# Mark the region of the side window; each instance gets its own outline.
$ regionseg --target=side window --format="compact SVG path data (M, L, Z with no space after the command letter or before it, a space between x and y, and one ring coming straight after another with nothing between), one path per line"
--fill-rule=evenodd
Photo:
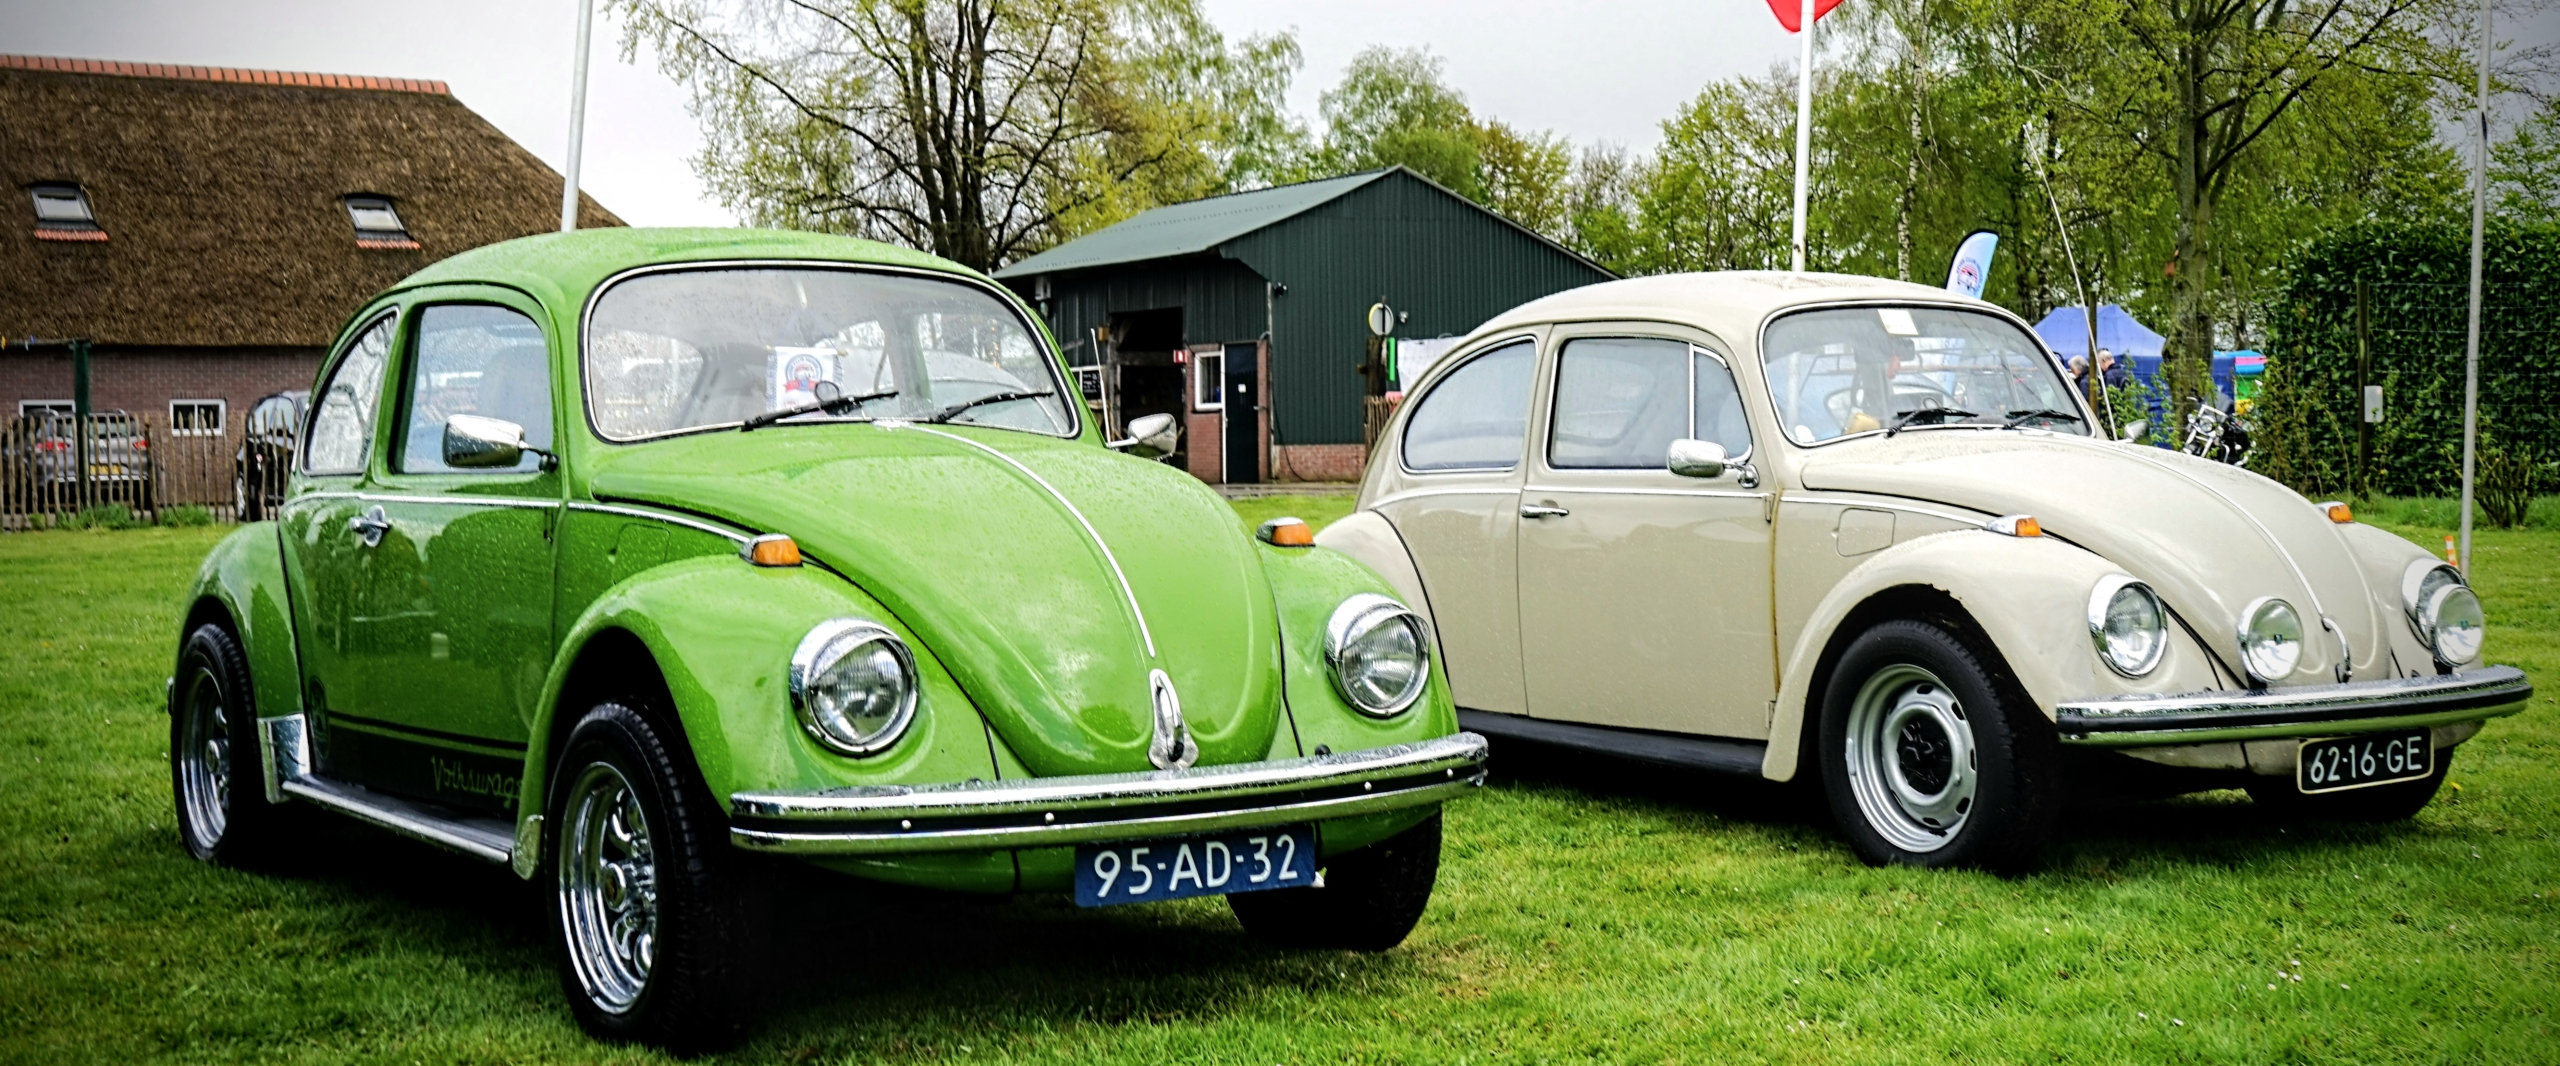
M1690 344L1660 338L1585 338L1569 341L1559 354L1548 464L1559 469L1650 469L1662 467L1672 441L1688 434L1691 424Z
M505 307L481 304L450 304L425 307L416 314L416 332L406 381L401 446L393 459L393 469L406 473L458 472L441 461L444 424L451 416L468 414L502 419L522 426L528 443L546 451L551 448L552 410L547 346L541 328L527 316ZM536 470L539 457L527 454L514 471Z
M1481 354L1440 380L1422 398L1405 425L1402 462L1417 471L1483 469L1506 470L1518 462L1525 436L1531 380L1535 363L1535 345L1525 339Z
M1738 459L1747 456L1751 449L1751 436L1735 382L1729 367L1716 355L1702 348L1692 347L1694 390L1693 413L1694 423L1693 438L1720 443L1730 457Z
M362 473L365 469L395 317L387 313L369 326L351 343L316 400L304 457L305 472L317 475Z

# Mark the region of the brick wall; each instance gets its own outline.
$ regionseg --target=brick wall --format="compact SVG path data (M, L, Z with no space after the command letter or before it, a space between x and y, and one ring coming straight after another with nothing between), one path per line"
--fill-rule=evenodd
M1368 450L1360 444L1316 444L1312 445L1279 445L1273 449L1272 481L1300 481L1357 482L1362 478Z
M259 399L279 391L311 388L323 350L316 348L192 348L99 346L91 356L91 403L96 411L120 410L166 422L171 399L218 399L226 402L225 433L236 440L241 422ZM0 351L0 418L15 417L25 400L68 400L73 396L72 357L64 350Z

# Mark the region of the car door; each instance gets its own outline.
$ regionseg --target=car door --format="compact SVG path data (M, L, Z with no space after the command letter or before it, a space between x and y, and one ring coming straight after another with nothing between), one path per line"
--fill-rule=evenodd
M447 420L460 414L492 417L519 424L532 447L548 453L556 432L550 350L536 305L504 290L459 287L430 291L414 301L403 326L381 473L363 498L388 526L360 563L355 615L349 623L349 661L382 680L364 706L338 708L340 752L362 748L358 779L372 787L434 798L458 807L501 807L513 801L527 736L552 652L553 540L563 497L557 466L531 451L506 469L461 469L445 464L441 445Z
M1406 541L1429 599L1446 670L1458 705L1468 709L1517 714L1524 710L1515 580L1519 493L1537 356L1535 338L1516 336L1456 357L1460 362L1421 392L1405 421L1398 450L1401 476L1393 492L1373 505Z
M1537 717L1611 726L1752 739L1764 738L1774 683L1768 496L1739 472L1704 481L1669 473L1665 453L1676 438L1718 440L1737 460L1748 460L1752 442L1729 365L1704 339L1591 327L1558 333L1547 412L1521 495L1518 593L1528 713Z
M379 680L358 666L350 640L360 570L380 539L362 496L372 474L380 410L399 313L397 304L377 308L335 353L312 400L297 457L299 473L277 515L305 689L304 707L310 718L322 772L337 774L331 737L334 708L368 706L378 702Z

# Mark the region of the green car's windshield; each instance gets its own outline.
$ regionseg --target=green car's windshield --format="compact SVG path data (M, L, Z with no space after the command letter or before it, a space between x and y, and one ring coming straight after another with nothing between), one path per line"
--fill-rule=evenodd
M608 439L631 440L703 428L737 425L763 413L811 404L821 382L831 382L844 397L894 394L833 412L815 410L792 421L947 417L950 421L1061 435L1075 428L1046 346L1008 303L983 288L957 280L821 267L735 267L646 274L617 283L596 302L586 334L585 369L592 418ZM1020 397L967 406L1002 394Z
M1992 315L1947 306L1830 308L1789 314L1767 327L1761 351L1776 413L1785 432L1800 445L1903 427L2037 428L2086 435L2069 387L2056 364L2035 341L2010 322Z

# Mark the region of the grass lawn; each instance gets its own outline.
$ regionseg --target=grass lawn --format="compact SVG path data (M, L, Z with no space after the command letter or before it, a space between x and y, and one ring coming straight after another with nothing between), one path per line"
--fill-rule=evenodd
M767 973L772 1008L747 1045L718 1062L1693 1062L2560 1062L2560 713L2560 529L2480 534L2477 575L2492 618L2491 657L2530 669L2543 695L2463 748L2445 795L2412 823L2385 827L2280 827L2233 793L2080 808L2042 873L2016 880L1859 866L1794 791L1504 752L1493 789L1449 808L1448 850L1433 908L1405 947L1382 955L1271 952L1246 939L1216 900L1085 912L1058 898L976 901L851 889L803 893L795 959ZM538 895L507 873L354 826L317 820L307 855L255 873L196 865L173 837L161 696L183 584L221 529L0 535L0 1062L645 1062L653 1052L591 1044L573 1027L557 986ZM1240 504L1246 518L1339 516L1347 498L1289 498ZM2442 529L2392 526L2431 547Z

